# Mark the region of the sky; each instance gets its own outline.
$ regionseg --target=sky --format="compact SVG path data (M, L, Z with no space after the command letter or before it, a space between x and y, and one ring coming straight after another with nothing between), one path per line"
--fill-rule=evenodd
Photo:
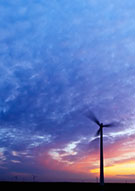
M92 111L96 115L98 119L104 123L117 122L118 126L104 129L104 151L105 181L135 182L135 84L135 0L119 0L75 0L71 1L65 0L13 0L1 0L0 3L0 180L35 181L96 181L99 177L99 137L95 137L98 127L85 116L87 112Z

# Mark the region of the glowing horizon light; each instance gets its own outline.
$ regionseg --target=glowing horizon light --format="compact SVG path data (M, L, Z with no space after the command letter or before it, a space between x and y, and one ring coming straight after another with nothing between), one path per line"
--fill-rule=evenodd
M112 166L104 167L105 175L107 177L114 177L121 176L126 175L124 176L133 175L133 172L135 172L135 161L129 161L126 163L119 164L115 164ZM91 168L90 173L96 174L98 175L100 171L100 169L98 168L96 169L92 169Z

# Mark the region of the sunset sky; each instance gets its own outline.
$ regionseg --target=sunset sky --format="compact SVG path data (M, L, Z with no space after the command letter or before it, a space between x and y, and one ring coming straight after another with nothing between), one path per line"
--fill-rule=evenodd
M0 3L0 180L9 180L32 181L34 175L37 181L96 181L99 176L99 137L95 137L98 127L84 115L90 110L93 111L99 120L104 123L117 122L118 126L104 129L104 152L105 174L105 181L135 182L135 0L129 0L29 0L1 0Z

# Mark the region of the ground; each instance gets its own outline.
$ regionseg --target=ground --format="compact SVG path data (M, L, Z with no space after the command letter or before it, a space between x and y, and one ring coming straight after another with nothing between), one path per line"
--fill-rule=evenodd
M131 184L125 183L126 184L120 183L107 183L103 186L105 187L100 187L100 185L95 183L77 183L71 182L73 183L66 182L58 183L53 183L47 182L49 183L39 182L0 182L1 188L3 185L4 189L5 187L9 188L8 186L10 186L10 188L17 189L30 188L30 190L33 185L35 190L37 187L38 191L41 187L41 189L46 188L44 189L49 188L49 191L52 187L52 189L56 189L58 188L63 190L64 189L76 189L79 185L79 189L81 189L85 190L85 188L93 191L102 191L119 190L126 190L130 191L131 190L135 190L135 184Z

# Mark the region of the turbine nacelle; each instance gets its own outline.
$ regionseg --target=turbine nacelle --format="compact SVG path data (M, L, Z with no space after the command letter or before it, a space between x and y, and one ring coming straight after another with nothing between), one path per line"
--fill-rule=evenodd
M102 124L101 122L100 127L103 127L103 123Z

